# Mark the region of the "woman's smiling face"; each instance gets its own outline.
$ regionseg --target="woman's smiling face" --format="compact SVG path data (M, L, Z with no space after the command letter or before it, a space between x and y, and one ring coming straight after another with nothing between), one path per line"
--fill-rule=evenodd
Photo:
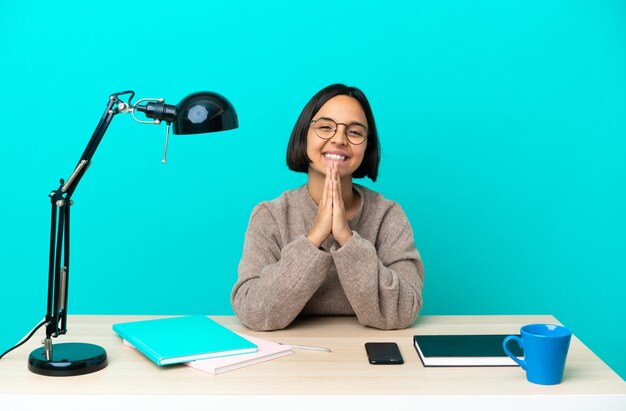
M327 101L313 117L314 122L309 127L307 135L307 154L310 160L309 167L309 173L314 172L325 175L327 166L330 162L338 164L338 170L341 177L352 175L362 163L367 144L367 140L361 144L352 144L347 138L346 134L350 125L363 125L366 131L368 126L365 114L359 102L352 97L344 95L338 95ZM315 125L321 119L330 119L338 125L334 136L326 140L318 136L315 130Z

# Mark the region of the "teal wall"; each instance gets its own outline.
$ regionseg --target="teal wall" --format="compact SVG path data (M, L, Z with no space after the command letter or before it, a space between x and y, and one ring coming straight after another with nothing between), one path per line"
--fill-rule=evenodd
M553 314L622 376L626 376L624 319L626 203L626 7L624 1L523 1L273 2L166 2L22 2L4 0L0 4L0 90L3 112L0 168L3 185L1 234L2 272L0 303L4 317L0 348L11 345L42 317L45 306L49 221L48 193L71 174L112 92L134 89L139 97L163 97L173 105L190 92L207 89L225 94L239 110L240 129L206 136L174 136L170 141L169 164L160 164L165 127L138 125L128 115L116 117L73 199L71 313L230 314L229 294L235 279L248 217L253 205L305 182L305 176L289 172L283 162L288 135L301 108L318 89L337 81L361 87L369 96L377 118L383 150L379 182L364 184L401 203L409 217L426 267L425 314Z

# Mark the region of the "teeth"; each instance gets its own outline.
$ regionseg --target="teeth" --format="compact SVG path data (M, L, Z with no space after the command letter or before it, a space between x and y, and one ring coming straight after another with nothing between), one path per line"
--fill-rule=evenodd
M326 153L325 156L327 158L335 160L341 160L341 161L345 160L345 156L338 155L336 154Z

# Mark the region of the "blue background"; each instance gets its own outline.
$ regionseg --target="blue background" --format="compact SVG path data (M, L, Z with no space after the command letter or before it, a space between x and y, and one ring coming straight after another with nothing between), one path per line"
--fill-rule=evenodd
M50 205L47 194L71 174L112 92L134 89L139 97L163 97L173 105L190 92L213 89L228 97L240 113L240 129L219 134L171 137L168 165L160 164L166 127L137 125L130 116L116 116L74 196L70 312L106 314L232 314L228 295L235 281L247 220L254 205L306 182L305 175L289 172L284 161L287 138L301 108L316 91L330 83L342 82L362 88L369 97L378 122L383 152L378 183L362 182L401 204L410 218L426 269L423 314L553 314L624 378L626 371L624 319L626 204L626 10L625 1L526 1L270 2L151 2L97 3L85 2L4 2L0 5L0 93L3 105L1 174L3 182L1 245L2 279L0 304L4 315L0 349L12 345L40 320L45 310Z

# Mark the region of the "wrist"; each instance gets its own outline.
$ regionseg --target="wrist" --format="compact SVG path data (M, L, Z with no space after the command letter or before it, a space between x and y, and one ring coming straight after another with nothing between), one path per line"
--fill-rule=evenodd
M325 238L312 230L307 234L306 238L314 245L318 248L320 248L322 243L325 241Z
M353 238L353 233L352 231L348 231L345 235L340 235L342 236L335 237L336 240L342 248L344 246Z

